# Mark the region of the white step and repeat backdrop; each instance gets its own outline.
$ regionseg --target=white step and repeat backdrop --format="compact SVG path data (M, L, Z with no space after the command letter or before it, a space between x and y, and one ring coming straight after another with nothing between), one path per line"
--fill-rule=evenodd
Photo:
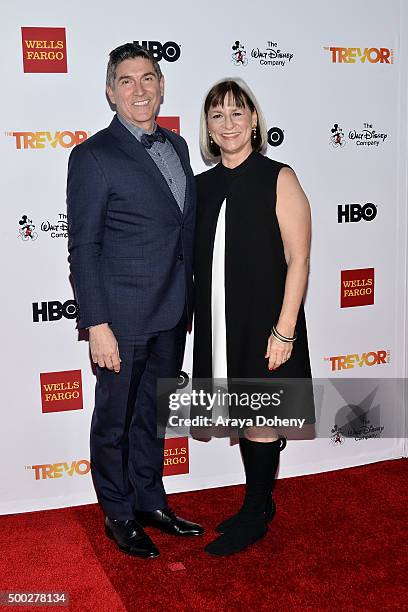
M379 388L378 379L401 379L405 376L406 232L406 55L403 46L408 30L408 17L403 1L337 2L333 0L295 1L226 0L216 5L158 0L153 6L122 0L120 5L102 0L98 2L34 3L24 0L8 7L0 26L4 62L0 142L3 230L1 248L3 291L2 306L3 400L2 405L0 514L95 502L89 466L89 426L93 407L94 381L86 341L79 339L75 324L76 307L68 273L65 191L67 160L72 147L107 125L112 116L103 91L108 51L127 41L139 41L157 53L167 81L161 121L187 138L195 173L206 169L198 149L199 110L205 92L214 81L229 75L243 77L257 94L269 126L268 156L289 163L296 171L312 205L313 222L311 271L306 307L314 378L330 378L332 390L324 404L319 438L306 441L290 441L281 461L280 478L357 465L406 455L403 398ZM243 474L238 449L223 438L205 442L184 439L167 442L165 483L169 492L206 488L243 482ZM339 424L338 415L347 408L356 415L352 434ZM189 338L183 370L190 375L192 338ZM340 382L355 378L355 385L344 390Z

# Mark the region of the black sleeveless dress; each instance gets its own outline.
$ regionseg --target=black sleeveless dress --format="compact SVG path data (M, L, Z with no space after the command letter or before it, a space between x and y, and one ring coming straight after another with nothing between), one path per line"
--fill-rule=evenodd
M211 309L213 251L218 218L222 203L226 200L225 219L225 317L227 364L228 379L260 379L265 380L293 378L311 381L296 396L296 406L291 402L291 414L304 417L307 423L314 423L315 413L306 325L303 302L299 310L296 328L297 336L290 359L274 371L268 371L268 360L264 357L271 328L278 320L283 301L287 269L282 239L276 213L276 192L278 173L284 165L253 151L244 162L234 169L225 168L221 163L196 177L198 197L194 262L195 296L193 368L193 379L209 379L213 377L212 360L212 332Z

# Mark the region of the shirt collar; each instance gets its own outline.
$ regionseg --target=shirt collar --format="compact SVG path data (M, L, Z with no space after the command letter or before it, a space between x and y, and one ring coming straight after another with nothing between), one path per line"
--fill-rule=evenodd
M143 134L151 134L155 132L157 128L157 125L155 121L154 125L154 129L152 131L148 131L133 124L132 124L118 114L117 113L117 117L120 122L129 130L136 139L140 142L141 139Z

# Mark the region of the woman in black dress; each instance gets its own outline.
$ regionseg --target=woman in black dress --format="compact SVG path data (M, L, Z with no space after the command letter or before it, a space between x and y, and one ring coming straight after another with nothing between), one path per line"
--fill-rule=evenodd
M305 319L302 301L308 277L310 238L310 211L308 202L292 168L261 155L267 136L265 120L253 94L243 80L236 78L217 82L206 96L202 111L200 141L203 156L212 162L221 156L221 161L211 169L197 176L198 202L195 257L196 308L195 312L193 377L207 379L216 378L241 379L294 378L311 380L311 373ZM280 453L287 441L272 428L251 426L241 432L240 445L246 477L246 494L239 513L220 524L216 530L223 534L205 548L209 554L226 555L242 550L267 534L267 523L274 517L275 505L271 496ZM314 422L313 391L300 394L299 407L290 406L309 423Z

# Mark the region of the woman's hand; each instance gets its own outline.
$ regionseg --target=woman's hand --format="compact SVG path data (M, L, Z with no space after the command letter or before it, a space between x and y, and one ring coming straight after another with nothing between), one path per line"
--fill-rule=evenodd
M275 337L272 333L269 337L265 356L268 360L268 370L274 370L287 361L290 357L292 352L293 346L293 342L283 342L275 338Z

